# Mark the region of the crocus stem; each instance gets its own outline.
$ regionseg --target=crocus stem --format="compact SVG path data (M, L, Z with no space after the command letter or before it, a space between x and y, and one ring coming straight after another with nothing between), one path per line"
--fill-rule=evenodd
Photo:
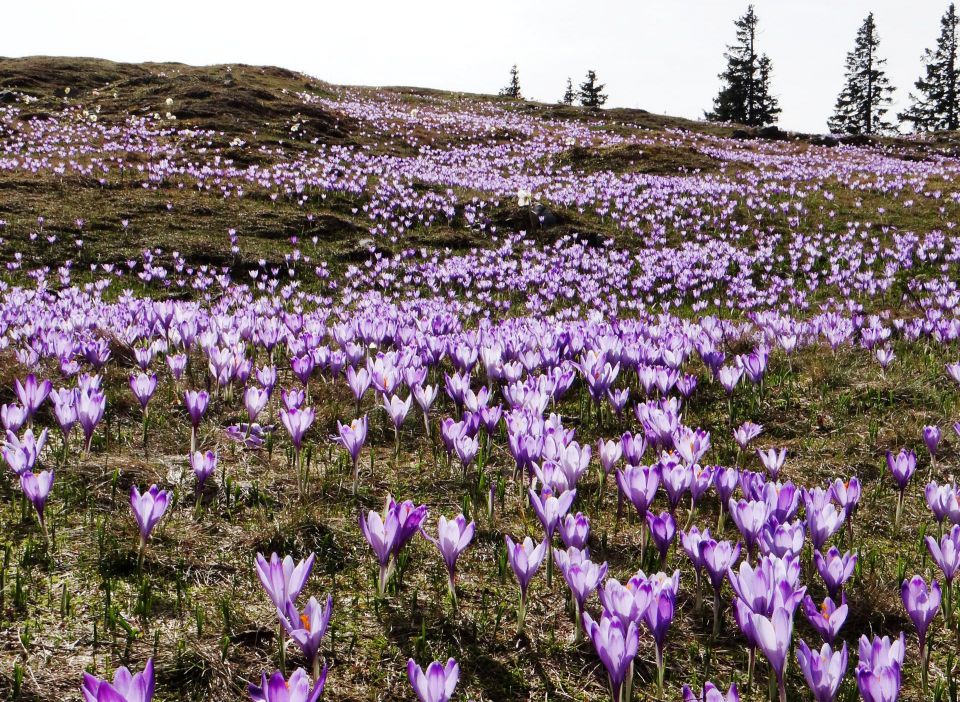
M921 659L921 675L922 689L925 695L927 693L928 685L929 648L925 642L921 642L921 649L920 653Z
M320 657L319 652L315 656L313 660L313 678L314 684L319 679L321 670L320 661Z
M645 561L644 560L647 538L647 523L645 518L641 520L641 528L640 561L642 565Z
M663 652L660 645L656 645L656 650L658 697L659 699L663 699L663 690L665 670Z
M786 695L785 682L782 675L778 677L778 682L779 702L787 702L787 697Z
M380 568L378 584L378 595L383 596L385 592L388 574L388 564L381 564Z
M448 586L451 603L452 608L453 612L457 612L458 608L458 602L457 598L454 574L450 573L448 576Z
M359 466L358 461L353 461L353 481L352 494L356 495L358 487L359 471Z
M749 649L748 660L748 676L747 687L749 690L752 686L754 674L756 655L756 650L753 646Z
M546 567L547 587L552 589L553 569L553 560L552 553L548 553L547 558L547 569ZM553 549L548 549L551 551ZM549 546L549 539L548 544Z
M526 593L522 591L518 608L518 627L517 632L518 636L523 633L525 624L526 608Z
M686 523L685 529L687 532L690 528L693 522L695 514L695 503L693 497L691 496L690 508L687 522Z
M43 517L38 517L39 521L44 537L48 551L50 550L51 545L51 541L48 529L44 520Z
M138 552L137 570L139 576L142 572L145 552L146 543L144 539L141 539Z
M574 643L579 644L582 639L583 630L582 629L579 600L578 602L575 598L574 603L575 631L575 636Z
M720 595L719 590L715 589L714 596L713 619L713 633L714 637L718 636L720 632Z
M282 624L278 624L278 646L279 668L281 674L285 675L286 649L284 631Z

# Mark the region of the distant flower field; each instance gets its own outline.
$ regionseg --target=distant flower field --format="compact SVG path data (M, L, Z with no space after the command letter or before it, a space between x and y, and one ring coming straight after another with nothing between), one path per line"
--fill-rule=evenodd
M0 403L4 468L0 480L0 694L10 699L148 702L154 700L607 700L957 700L960 678L957 576L960 566L960 252L960 162L949 145L915 138L827 144L802 136L772 142L634 111L595 111L436 92L342 88L267 69L157 66L90 86L23 87L0 107Z

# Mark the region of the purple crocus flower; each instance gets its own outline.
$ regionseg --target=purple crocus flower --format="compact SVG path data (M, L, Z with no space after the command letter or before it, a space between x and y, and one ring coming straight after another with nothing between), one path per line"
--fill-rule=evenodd
M281 391L281 398L284 408L289 411L299 410L306 401L306 392L301 388L289 388Z
M79 392L76 406L78 419L84 434L84 444L85 450L89 451L91 446L94 431L104 415L106 404L105 394L98 390L86 391Z
M889 449L886 454L886 459L888 467L898 487L898 497L895 518L895 526L898 525L902 510L905 491L910 479L916 470L916 454L911 450L902 449L896 456Z
M304 436L312 424L315 418L315 411L311 406L304 409L285 410L285 409L280 410L280 418L282 423L290 435L295 448L298 453L300 452Z
M639 640L636 624L632 622L625 626L621 620L604 612L599 623L593 620L588 613L583 613L582 617L584 628L593 644L598 656L607 670L613 702L620 700L620 693L637 653Z
M639 435L635 436L629 432L625 432L621 437L621 444L623 455L628 466L640 466L642 459L647 447L646 441L643 436Z
M305 585L314 565L315 554L311 553L308 557L296 564L291 556L287 556L281 560L277 553L272 553L268 562L262 554L258 553L256 557L255 566L258 577L268 596L276 608L282 611L286 611L288 603L294 603Z
M954 524L960 524L960 493L955 484L948 484L940 485L932 481L925 486L925 500L935 519L942 528L943 521L948 520Z
M598 565L586 558L585 553L571 546L568 551L554 550L554 556L558 566L570 590L574 607L574 615L576 626L576 638L579 642L582 633L580 613L583 609L584 604L606 576L608 568L607 563Z
M903 633L898 639L892 642L888 637L875 637L872 642L865 636L861 636L859 643L859 661L856 674L859 691L864 702L894 702L898 699L901 682L901 673L905 648Z
M247 411L249 422L254 423L257 417L267 405L270 396L269 392L265 389L249 386L244 392L244 404Z
M777 523L769 521L764 527L759 543L761 553L765 555L772 554L781 559L791 555L799 554L802 549L805 538L805 525L800 519L793 522Z
M741 450L745 450L749 443L763 432L763 426L747 421L734 431L734 438Z
M27 420L27 414L25 408L20 405L11 403L0 406L0 423L2 423L5 430L15 433L19 431Z
M767 504L761 500L743 500L735 501L731 498L728 503L731 516L744 538L748 553L751 553L767 520L768 514Z
M848 481L844 481L838 478L831 484L830 491L830 497L844 512L845 518L849 528L850 521L861 497L861 484L857 477L851 477Z
M736 684L732 683L726 695L723 694L713 683L708 681L704 684L701 694L697 695L686 683L682 688L683 702L740 702L740 698Z
M806 643L802 640L798 642L796 655L800 668L816 702L833 702L836 696L846 671L848 662L848 644L844 643L842 649L834 651L828 643L824 643L819 652L811 651Z
M776 449L772 448L767 450L757 450L757 454L768 474L774 480L776 480L785 462L786 456L786 449Z
M135 375L130 375L130 387L141 406L145 412L147 406L155 391L157 386L157 376L153 374L140 373Z
M725 577L740 555L741 547L739 543L733 544L728 541L717 541L711 538L706 538L701 540L699 546L700 556L703 566L706 570L714 591L713 630L715 635L719 634L720 626L720 608L721 604L720 591Z
M368 511L365 519L361 513L359 521L361 531L376 555L380 568L380 574L378 582L378 592L382 595L385 591L389 573L388 569L397 539L399 528L399 515L395 509L388 508L383 516L374 510Z
M899 696L901 681L901 669L899 665L891 666L881 666L877 668L872 668L859 665L856 672L856 677L859 691L863 702L896 702Z
M191 424L191 453L196 452L196 434L201 420L208 407L209 399L209 394L206 390L196 391L188 390L184 392L184 404L190 418Z
M941 430L936 426L928 426L923 426L922 433L922 438L927 449L932 459L936 458L938 447L942 437Z
M445 665L437 661L432 662L425 672L410 658L407 667L408 677L416 695L421 702L448 702L452 697L459 679L460 672L458 663L451 657Z
M407 400L402 400L398 395L392 395L389 399L384 394L382 402L384 408L390 418L395 430L399 430L411 408L412 400L412 395L408 395Z
M916 575L904 581L901 587L901 597L906 610L917 630L922 660L926 666L926 635L930 624L940 609L942 594L938 582L934 580L928 587L922 576Z
M188 360L188 356L185 354L177 354L173 355L167 355L165 359L173 378L178 381L181 379L186 368Z
M354 476L353 491L355 495L358 485L359 455L366 440L368 431L368 418L365 414L362 418L352 420L349 424L345 425L337 421L338 435L337 439L344 447L350 456Z
M208 478L215 473L218 461L217 454L213 451L202 452L198 451L191 454L190 459L190 463L197 480L197 488L198 492L202 491L205 483Z
M398 524L397 535L393 549L394 555L398 555L402 548L420 531L421 525L428 513L426 505L415 505L412 501L408 500L398 503L391 496L387 496L386 509L396 512Z
M196 429L199 425L201 420L207 409L209 401L209 393L204 390L196 391L188 390L184 392L184 404L190 418L192 426Z
M78 390L63 388L62 389L52 392L50 396L53 403L53 408L54 416L60 428L65 443L69 440L69 436L78 419L77 406L77 402Z
M932 558L942 571L946 583L950 586L960 570L960 525L954 525L949 532L942 537L938 543L932 536L926 536L926 542Z
M788 481L786 483L774 482L768 482L762 487L761 495L768 507L768 522L782 523L791 521L798 511L800 499L800 492L792 482Z
M958 384L960 384L960 362L956 362L947 364L946 365L946 371L948 376Z
M667 494L670 511L675 511L684 495L690 488L693 476L690 466L676 460L676 456L671 454L669 458L660 462L660 480Z
M29 421L43 402L44 402L52 389L52 383L48 380L38 381L34 374L29 374L22 382L19 378L15 380L15 391L21 404L26 412L26 419Z
M54 470L41 471L38 475L28 470L20 475L20 482L22 490L37 512L39 522L46 537L47 531L44 518L44 509L54 481Z
M290 675L289 679L285 680L282 672L278 670L268 679L264 672L260 687L252 684L247 688L253 702L317 702L322 694L325 684L327 670L325 666L318 678L311 687L309 676L304 669L299 668Z
M567 547L573 547L582 550L586 548L588 542L590 531L590 523L589 518L578 511L575 515L568 513L563 520L559 521L557 527L563 542Z
M535 546L533 540L527 536L522 543L514 543L509 536L504 535L507 552L508 560L520 587L520 603L518 611L518 632L522 632L525 619L527 590L532 579L542 564L548 545L546 540Z
M857 557L856 553L847 552L841 555L840 551L835 547L831 547L825 555L818 551L814 551L814 558L817 569L826 586L831 598L838 599L843 585L853 574L856 565Z
M605 476L610 474L614 469L623 456L623 446L622 442L614 440L607 440L599 439L597 447L597 454L600 464Z
M665 562L668 550L673 542L676 534L676 525L673 516L668 512L663 512L658 516L648 512L646 516L647 524L655 546L659 552L661 565Z
M887 465L900 491L903 492L916 469L916 454L911 450L902 449L899 453L895 454L888 450L886 454Z
M85 702L151 702L154 692L154 671L152 658L148 660L143 671L132 675L127 667L120 667L115 673L112 683L94 676L88 673L84 673L81 689Z
M807 499L807 492L804 493L806 508L807 526L813 548L817 551L821 550L829 538L840 529L844 520L844 513L836 509L832 503L826 502L820 502L814 499Z
M750 620L757 647L766 657L776 677L781 702L787 702L784 680L784 675L786 663L793 631L793 619L792 614L788 609L778 606L770 617L755 613L751 613Z
M654 592L646 610L643 614L643 620L654 639L657 665L658 669L658 696L662 697L665 668L664 652L666 636L675 614L675 593L667 587Z
M130 496L131 508L139 529L140 537L141 551L145 546L154 528L166 511L172 498L172 492L168 490L162 490L156 485L152 485L148 490L141 494L136 486L132 486Z
M634 506L641 520L645 520L646 515L650 505L655 497L659 484L659 473L653 466L639 466L629 465L622 470L617 472L617 482L621 492Z
M447 569L449 590L452 598L456 602L455 585L455 574L456 562L460 554L465 550L472 540L475 532L475 521L468 522L462 513L450 520L441 515L438 520L436 539L423 531L423 535L439 549Z
M825 642L832 645L846 619L848 612L848 608L845 597L841 595L841 603L838 607L829 596L818 606L808 594L802 601L804 612L810 624L821 636Z
M11 431L7 431L6 438L0 451L13 472L19 476L27 471L32 471L36 464L47 438L48 433L47 428L43 430L38 437L34 435L33 430L28 428L21 439Z
M282 625L301 650L305 658L311 662L315 680L321 676L320 669L319 649L328 627L332 612L332 597L328 595L325 603L322 607L315 597L310 598L302 613L297 610L296 606L292 600L288 600L285 610L278 609L278 614Z
M561 493L558 498L549 487L544 487L539 495L531 488L528 492L531 504L544 529L546 539L549 543L556 530L557 524L568 512L576 496L576 490L568 490Z

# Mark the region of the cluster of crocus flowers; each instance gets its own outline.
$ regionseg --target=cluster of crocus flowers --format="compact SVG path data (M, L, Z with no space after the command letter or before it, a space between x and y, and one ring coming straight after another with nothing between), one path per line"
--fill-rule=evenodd
M325 665L321 670L320 646L328 628L332 610L332 597L328 595L323 605L312 595L303 610L298 609L297 600L308 580L315 562L315 554L311 554L297 564L290 555L281 559L275 552L268 559L258 553L255 562L256 573L265 591L275 608L280 626L280 646L281 668L285 660L284 631L288 634L297 645L312 668L315 685L319 685L321 690L326 677L327 669Z
M379 563L378 594L383 595L395 567L397 558L403 548L418 531L427 515L427 509L425 505L416 506L410 501L398 503L388 496L382 514L371 509L365 516L361 513L359 520L361 532L373 551Z

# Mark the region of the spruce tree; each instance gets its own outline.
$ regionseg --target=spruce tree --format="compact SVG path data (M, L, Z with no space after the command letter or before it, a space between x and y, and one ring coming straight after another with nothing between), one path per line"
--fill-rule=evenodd
M952 2L941 20L941 29L935 50L927 49L924 55L925 75L916 81L917 95L910 94L912 105L903 113L899 115L900 119L913 123L914 129L920 131L957 130L960 125L960 68L957 62L958 45L957 38L958 17Z
M511 67L510 74L510 82L500 91L499 95L505 97L516 99L522 99L521 87L520 86L518 69L516 63Z
M727 67L719 76L723 84L715 100L713 110L704 114L710 121L735 122L756 127L774 123L781 111L777 99L770 92L770 80L772 72L772 63L767 55L758 55L756 51L756 40L758 20L751 4L745 15L735 20L737 43L729 46L726 53Z
M573 89L572 82L571 78L568 77L565 91L562 98L560 102L565 105L573 105L576 96Z
M870 13L858 31L854 48L846 57L846 84L837 99L833 116L828 122L828 127L832 133L863 134L874 134L892 130L893 124L884 117L888 111L893 90L883 68L887 60L878 57L879 38L872 13Z
M579 87L579 99L582 106L589 107L601 107L607 100L608 96L602 92L605 88L605 84L598 84L596 80L596 73L592 70L588 70L585 80Z

